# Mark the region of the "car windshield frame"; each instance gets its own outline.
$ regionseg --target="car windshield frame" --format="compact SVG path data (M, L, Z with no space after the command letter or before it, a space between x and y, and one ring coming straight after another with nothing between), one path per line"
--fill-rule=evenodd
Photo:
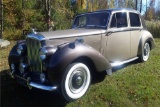
M99 12L94 12L82 14L76 16L73 22L72 27L73 28L80 28L95 29L107 29L110 17L110 12L106 11L101 11ZM82 23L84 23L84 25L82 24L83 25L78 24L80 23L80 18L83 19L84 19ZM104 21L103 25L101 24L100 23L101 20L101 22ZM98 20L94 20L96 19L100 19ZM100 21L98 22L96 21ZM85 21L87 22L84 22ZM99 24L96 24L97 23Z

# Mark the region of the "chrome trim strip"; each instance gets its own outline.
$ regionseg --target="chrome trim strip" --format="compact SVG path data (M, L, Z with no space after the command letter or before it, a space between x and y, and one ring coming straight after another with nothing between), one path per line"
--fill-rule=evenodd
M36 83L32 82L30 82L29 85L35 88L36 88L48 91L53 91L57 89L57 86L47 86Z
M133 58L122 62L117 62L119 61L112 63L111 64L112 68L113 67L121 65L135 60L139 58L137 57Z
M76 38L86 36L92 36L90 35L94 36L102 34L100 33L102 32L99 33L95 32L97 33L93 33L79 34L75 35L73 34L69 36L68 35L66 36L59 36L61 37L57 36L52 37L54 38L49 38L49 40L59 39L64 38L69 38L78 37Z

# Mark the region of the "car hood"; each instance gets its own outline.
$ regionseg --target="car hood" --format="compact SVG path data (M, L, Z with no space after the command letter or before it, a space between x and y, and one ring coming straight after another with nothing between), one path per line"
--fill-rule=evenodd
M55 39L61 38L76 37L90 35L101 34L102 33L101 30L97 29L69 29L65 30L59 30L55 31L43 32L39 32L39 34L43 35L45 38L46 39L50 40Z

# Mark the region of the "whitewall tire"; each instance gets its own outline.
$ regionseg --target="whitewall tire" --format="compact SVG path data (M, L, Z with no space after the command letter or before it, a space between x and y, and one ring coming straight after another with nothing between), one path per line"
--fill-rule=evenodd
M69 65L63 76L62 80L61 85L62 94L67 101L70 101L75 100L82 97L87 91L90 85L91 77L89 68L84 64L82 63L74 63L70 65Z
M143 47L141 57L140 56L141 62L144 62L148 60L150 53L150 46L148 42L146 42Z

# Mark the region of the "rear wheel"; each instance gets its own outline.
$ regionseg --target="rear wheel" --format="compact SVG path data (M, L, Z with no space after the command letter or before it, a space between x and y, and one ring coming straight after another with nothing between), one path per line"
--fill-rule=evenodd
M143 50L142 48L142 53L140 57L141 62L144 62L148 60L150 52L150 46L148 42L147 41L144 45Z
M70 65L65 72L62 79L61 86L62 94L67 101L70 101L75 100L83 96L87 91L90 85L91 77L89 69L85 64L81 63L74 63Z

